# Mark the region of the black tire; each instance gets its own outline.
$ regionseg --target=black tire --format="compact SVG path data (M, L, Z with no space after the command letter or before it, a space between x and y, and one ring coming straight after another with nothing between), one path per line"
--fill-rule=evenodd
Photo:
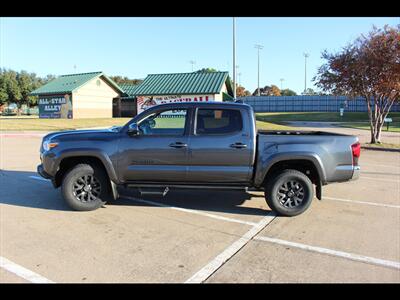
M109 180L107 174L99 167L86 164L78 164L69 170L65 175L62 181L61 190L64 199L71 208L78 211L89 211L97 209L105 204L110 198L111 192Z
M265 187L265 198L268 205L271 209L280 215L287 216L295 216L300 214L307 210L311 203L314 195L312 181L303 173L296 170L288 169L274 174L274 178L268 181Z

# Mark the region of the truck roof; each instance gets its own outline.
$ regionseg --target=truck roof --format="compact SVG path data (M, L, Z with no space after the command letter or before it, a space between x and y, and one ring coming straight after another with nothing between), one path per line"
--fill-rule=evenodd
M184 108L195 107L203 106L208 107L222 107L220 106L227 107L235 108L242 107L250 108L252 107L247 104L238 102L225 102L213 101L210 101L206 102L176 102L160 104L154 106L151 108L168 107L180 107Z

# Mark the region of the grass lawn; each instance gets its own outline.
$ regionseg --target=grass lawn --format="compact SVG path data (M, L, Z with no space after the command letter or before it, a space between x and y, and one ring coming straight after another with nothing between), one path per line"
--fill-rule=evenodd
M396 149L400 150L400 144L395 144L387 143L375 144L365 143L361 145L364 146L377 148L392 149Z
M116 125L118 126L126 124L131 118L104 118L82 119L40 119L36 117L0 117L0 131L54 131L96 127L110 127ZM264 130L294 130L293 127L262 121L257 121L257 128ZM175 128L182 121L178 118L173 118L167 119L162 119L162 123L171 122ZM161 126L160 118L158 122Z
M256 124L257 129L264 130L295 130L295 128L293 127L279 124L271 123L272 122L258 121L257 119Z
M115 125L120 126L126 124L131 118L105 118L83 119L41 119L33 117L0 117L0 131L53 131L74 129L96 127L110 127ZM341 118L338 113L321 113L317 112L303 113L277 113L256 113L257 128L265 130L294 130L295 128L285 124L286 121L329 121L334 122L343 121L342 126L369 130L368 117L366 113L347 113ZM392 113L388 116L394 119L390 126L390 131L400 132L400 113ZM170 118L172 119L165 119L165 122L179 123L179 119ZM384 126L382 131L386 131L386 126Z
M260 121L264 121L276 123L291 121L299 121L322 122L368 122L369 118L367 113L361 112L345 112L341 118L339 112L335 113L329 112L269 112L267 113L256 113L256 119ZM399 111L394 113L391 113L387 116L393 119L393 123L400 122L400 115Z
M49 131L68 130L81 128L100 127L110 127L116 125L118 126L126 124L131 118L104 118L82 119L40 119L36 117L28 118L13 117L15 118L8 117L6 118L0 117L0 131Z

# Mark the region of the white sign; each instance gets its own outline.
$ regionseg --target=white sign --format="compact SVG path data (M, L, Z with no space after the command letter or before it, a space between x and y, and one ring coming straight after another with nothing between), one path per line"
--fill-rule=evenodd
M384 118L384 122L388 123L392 122L392 118Z
M169 96L137 96L137 114L138 114L151 107L157 105L166 103L185 102L203 102L214 101L214 95L190 95L186 96L178 95L173 95Z

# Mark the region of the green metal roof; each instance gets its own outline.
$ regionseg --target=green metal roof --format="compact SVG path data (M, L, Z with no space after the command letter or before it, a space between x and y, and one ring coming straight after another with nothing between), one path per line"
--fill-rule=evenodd
M70 93L72 92L94 78L101 77L118 91L122 94L124 92L115 82L108 77L102 72L92 72L90 73L84 73L76 74L62 75L48 83L31 92L30 95L56 94L63 93Z
M231 83L228 72L196 72L194 73L183 73L161 74L149 74L141 84L136 86L130 95L131 96L146 95L182 95L205 94L216 94L220 93L224 83L226 83L229 94L233 94Z
M136 91L140 84L136 84L124 83L120 83L119 86L125 93L127 96L132 95L134 95Z
M222 98L223 101L234 101L234 97L224 92L222 94L223 97Z

